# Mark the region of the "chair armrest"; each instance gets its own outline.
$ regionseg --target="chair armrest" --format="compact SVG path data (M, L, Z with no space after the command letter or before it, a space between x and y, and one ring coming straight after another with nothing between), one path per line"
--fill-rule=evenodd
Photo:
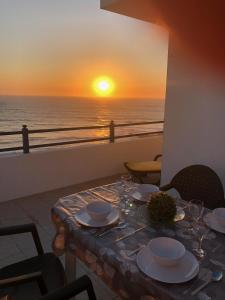
M161 155L163 154L159 154L154 157L154 161L156 161L163 156Z
M22 284L27 283L33 281L37 281L38 284L42 295L46 294L47 292L47 288L44 281L42 274L42 272L34 272L32 273L26 274L18 276L12 277L10 277L6 279L0 279L0 289L6 288Z
M44 253L39 236L38 232L34 223L32 223L28 224L19 225L4 227L0 227L0 236L12 235L17 234L26 233L30 232L32 235L37 251L39 255L43 255Z
M5 296L0 296L0 300L12 300L12 298L8 295L3 295Z
M74 296L75 296L84 291L87 291L89 298L89 300L97 300L95 294L90 278L85 275L80 278L70 283L65 286L54 291L45 296L44 296L39 300L67 300Z
M0 279L0 288L5 288L24 283L35 280L41 277L42 275L42 273L40 272L33 272L35 273L31 273L23 275L12 277L10 277L6 279Z
M32 281L38 281L38 282L43 280L44 285L45 285L42 274L42 272L35 272L27 274L11 277L4 279L0 279L0 289L5 288L11 287L17 285L24 283L26 283ZM46 290L47 292L47 288L45 286Z
M159 190L162 191L167 191L173 188L172 184L169 184L159 187Z

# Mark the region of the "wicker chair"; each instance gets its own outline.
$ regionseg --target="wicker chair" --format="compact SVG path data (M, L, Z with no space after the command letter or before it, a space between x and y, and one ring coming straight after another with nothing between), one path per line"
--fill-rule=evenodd
M35 244L38 255L2 268L0 268L0 298L6 295L12 296L12 299L39 299L42 294L44 299L55 299L66 300L73 296L78 294L83 291L87 291L90 300L96 300L95 294L92 285L91 281L86 275L66 286L65 287L66 280L64 270L61 261L52 253L44 253L36 227L33 223L31 224L27 224L8 227L0 227L0 237L10 235L26 233L31 233Z
M180 194L181 198L187 201L194 199L202 200L206 208L213 209L219 207L225 207L224 193L222 184L217 174L210 168L206 166L202 165L191 165L181 170L175 175L170 183L164 186L160 187L160 191L167 191L173 188L177 190Z
M124 165L125 167L132 176L133 176L134 180L140 183L144 183L144 178L151 174L159 174L160 177L161 171L161 161L159 161L159 157L160 158L163 156L161 154L157 154L153 160L154 161L149 161L129 162L125 162ZM160 178L159 178L156 183L157 184L161 183L160 182Z

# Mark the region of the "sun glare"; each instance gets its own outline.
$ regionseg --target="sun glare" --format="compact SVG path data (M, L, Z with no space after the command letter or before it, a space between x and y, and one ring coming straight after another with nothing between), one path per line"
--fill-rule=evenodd
M93 83L93 89L95 93L99 96L104 97L112 95L113 92L115 88L115 85L112 79L106 76L102 76L97 78L96 78Z

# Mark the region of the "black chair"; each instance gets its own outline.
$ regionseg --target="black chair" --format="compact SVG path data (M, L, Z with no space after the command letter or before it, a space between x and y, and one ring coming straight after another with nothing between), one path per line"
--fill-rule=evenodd
M49 294L42 299L69 299L69 295L74 295L86 290L88 293L90 300L96 300L95 294L90 279L86 276L85 276L66 286L66 279L64 269L60 260L52 253L44 253L38 233L35 224L26 224L22 225L0 228L0 236L15 235L13 234L31 233L35 244L38 255L2 268L0 270L0 296L6 294L12 297L12 299L35 299L35 291L38 290L38 298L42 295Z
M42 297L38 300L67 300L73 297L86 290L90 300L97 300L94 291L91 280L90 280L88 276L85 275L80 278L53 292L48 294L48 295Z
M89 277L85 275L80 278L66 285L51 292L40 298L38 299L41 300L68 300L82 292L86 291L90 300L97 300L95 294L92 283ZM28 282L32 282L32 277L34 281L38 280L39 277L42 278L41 272L34 274L30 274L26 276L18 278L13 278L13 280L15 285L23 284ZM9 300L14 300L14 296L12 299L6 290L5 293L0 294L0 299ZM29 299L34 299L33 296L30 296ZM21 299L28 299L27 297ZM9 280L7 280L8 282L9 284ZM10 280L11 282L12 284L12 280ZM6 280L5 283L6 285Z
M212 169L207 166L201 165L191 165L179 171L173 178L170 183L164 186L160 187L160 191L167 191L173 188L177 190L180 194L181 198L187 201L194 199L202 200L206 208L212 209L225 206L224 193L223 186L218 176Z

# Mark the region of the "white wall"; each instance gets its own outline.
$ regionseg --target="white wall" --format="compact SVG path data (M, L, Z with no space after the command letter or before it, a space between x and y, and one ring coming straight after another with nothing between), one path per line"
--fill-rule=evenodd
M225 87L225 83L218 77L214 74L208 74L199 66L193 64L190 58L188 59L176 50L175 44L171 39L170 44L168 64L167 91L165 113L164 140L163 153L164 155L163 160L162 183L167 183L177 171L188 165L200 163L212 167L219 175L225 187Z
M0 157L0 202L16 198L46 191L68 186L79 183L120 173L125 171L123 163L129 160L148 160L153 158L156 154L161 153L162 147L162 135L156 135L146 138L142 138L125 142L119 142L112 144L104 144L83 146L64 149L40 151L28 154L10 155Z
M219 22L221 15L219 12L220 6L215 4L214 11L218 10L218 15L214 14L210 15L205 13L208 6L204 6L204 0L195 8L199 9L197 19L193 12L193 1L173 1L168 5L167 1L131 0L101 0L102 6L106 9L143 20L160 24L164 24L166 29L170 32L168 63L167 90L165 112L162 178L162 184L167 183L179 170L188 165L201 163L210 166L217 172L225 187L225 80L216 75L214 70L207 74L203 66L199 62L195 63L189 55L185 55L184 51L192 49L198 58L203 57L207 53L205 57L212 62L218 62L221 56L217 57L216 53L224 55L224 44L219 33L224 31L223 23ZM177 50L179 45L183 52ZM217 17L214 23L213 16ZM220 61L221 66L225 61ZM187 49L184 48L189 45Z

